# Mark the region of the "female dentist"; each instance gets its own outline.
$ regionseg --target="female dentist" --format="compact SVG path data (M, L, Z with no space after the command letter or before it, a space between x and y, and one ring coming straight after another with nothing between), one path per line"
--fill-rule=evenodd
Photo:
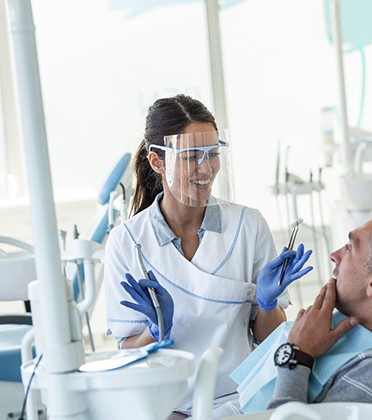
M171 338L176 342L173 347L194 353L197 360L208 347L221 346L224 350L217 375L215 394L215 407L233 398L237 386L229 377L229 373L251 353L253 341L262 341L286 318L283 311L289 304L285 289L290 283L306 274L312 267L302 268L312 253L300 245L296 251L284 251L275 259L276 252L268 225L258 210L224 201L211 195L212 187L219 170L224 169L223 158L229 144L220 138L214 117L201 102L185 95L159 99L150 107L146 120L145 134L136 155L134 164L137 180L132 207L133 217L111 231L106 247L105 262L105 278L107 321L107 333L115 336L121 348L139 347L160 339L156 315L147 287L154 287L163 314L165 339ZM191 410L192 390L177 409L179 413L189 414ZM139 262L136 247L139 243L149 279L144 279ZM282 283L279 287L278 280L284 259L290 259Z

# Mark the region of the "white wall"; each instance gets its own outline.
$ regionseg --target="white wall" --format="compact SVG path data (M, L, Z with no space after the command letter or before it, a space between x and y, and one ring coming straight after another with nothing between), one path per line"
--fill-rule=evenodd
M165 2L134 2L114 0L49 0L33 0L33 4L54 185L56 195L82 195L93 198L109 168L123 152L134 151L142 135L146 109L156 98L184 92L199 98L212 109L212 98L204 0ZM333 106L337 103L335 63L333 49L327 40L322 0L247 0L239 2L221 2L221 23L227 103L232 145L236 201L261 209L274 228L283 225L278 217L274 198L268 188L275 181L275 165L279 139L281 143L282 161L289 146L288 170L308 180L310 168L315 174L322 163L320 152L320 109L325 106ZM345 56L350 122L356 124L359 109L361 70L359 53L355 52ZM368 116L371 110L371 86L367 82L364 128L370 128ZM367 70L371 60L371 50L369 46L366 51ZM303 212L309 217L305 203Z

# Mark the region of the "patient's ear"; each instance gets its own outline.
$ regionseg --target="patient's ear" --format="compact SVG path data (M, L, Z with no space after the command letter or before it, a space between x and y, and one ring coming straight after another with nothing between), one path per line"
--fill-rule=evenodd
M368 279L367 288L367 296L370 298L372 298L372 273L371 273Z
M161 159L160 158L158 154L152 151L148 154L148 158L147 156L150 165L155 172L160 174L164 174L165 170L164 165L164 161Z

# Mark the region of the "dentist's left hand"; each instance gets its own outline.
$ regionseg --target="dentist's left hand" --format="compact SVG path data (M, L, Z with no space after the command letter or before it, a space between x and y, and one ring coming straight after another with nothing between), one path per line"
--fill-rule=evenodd
M133 299L137 303L126 301L121 301L120 304L127 307L142 313L148 318L150 335L156 340L159 341L159 330L157 316L149 292L147 288L150 287L154 288L158 299L163 316L164 326L164 339L169 339L173 323L174 303L172 297L165 288L160 285L152 271L148 272L150 280L142 279L137 282L131 274L127 273L126 276L127 282L121 282L122 286L125 290Z
M314 268L310 266L303 268L303 267L310 257L312 253L312 249L304 252L304 245L300 244L297 249L297 251L290 251L285 248L277 258L267 263L260 272L257 281L257 301L259 306L265 310L270 310L275 308L277 304L277 299L289 284L305 275ZM278 282L283 264L286 258L289 260L283 279L282 284L278 286Z

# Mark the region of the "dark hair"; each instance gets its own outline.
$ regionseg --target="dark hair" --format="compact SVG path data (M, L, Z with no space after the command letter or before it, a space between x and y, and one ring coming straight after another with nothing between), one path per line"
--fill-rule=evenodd
M137 179L131 208L131 214L136 214L150 206L154 200L157 194L163 190L161 175L155 172L151 167L147 159L148 149L151 144L164 145L164 136L178 134L182 133L188 125L195 122L200 123L210 123L217 129L215 119L211 112L199 101L188 96L180 94L174 97L159 99L149 108L147 116L144 137L140 144L134 159L134 171ZM156 152L161 156L160 152Z

